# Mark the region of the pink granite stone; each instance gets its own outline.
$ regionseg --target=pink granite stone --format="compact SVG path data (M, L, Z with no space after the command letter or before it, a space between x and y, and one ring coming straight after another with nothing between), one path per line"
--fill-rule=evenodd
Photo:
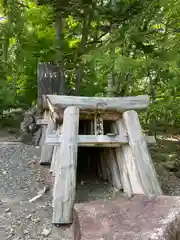
M125 198L121 198L114 201L96 201L83 203L74 205L80 222L74 226L78 227L80 223L81 238L74 238L74 240L122 240L141 240L170 239L176 239L176 234L180 229L180 197L162 196L150 199L142 195L137 195L130 199ZM175 236L175 238L171 237Z

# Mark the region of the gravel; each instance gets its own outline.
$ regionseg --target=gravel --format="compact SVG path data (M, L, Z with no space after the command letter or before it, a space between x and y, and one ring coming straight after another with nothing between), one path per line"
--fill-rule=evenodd
M49 178L49 171L48 167L38 165L40 153L40 149L22 144L16 144L6 145L0 144L0 162L1 166L0 171L0 239L5 240L5 239L14 240L26 239L35 240L54 240L59 239L59 234L57 228L53 226L51 222L52 216L52 188L41 198L34 202L29 202L29 200L37 195L39 191L43 189L45 186L50 185ZM96 179L92 179L88 178L81 179L78 183L77 188L77 202L116 197L116 194L108 183ZM158 172L160 181L162 185L165 194L173 195L180 195L180 179L178 178L172 173L161 175L161 168ZM5 141L8 141L7 137ZM156 155L156 150L154 152Z
M0 165L1 163L0 175L0 239L8 239L12 240L23 239L38 240L45 239L43 240L59 239L58 228L52 226L52 188L41 198L33 202L29 202L29 200L36 196L43 188L51 184L49 181L49 171L48 167L40 166L39 163L40 149L30 146L22 144L18 144L4 145L0 144ZM80 202L99 199L111 198L113 194L113 189L107 182L99 181L98 179L84 178L77 183L77 197L76 201Z
M48 232L44 229L51 229L51 197L50 193L42 199L34 203L29 203L29 200L36 195L41 185L44 185L43 176L41 176L41 180L37 181L37 177L40 170L37 166L29 167L29 163L34 157L36 149L34 147L21 144L22 145L16 145L0 146L0 165L1 163L0 175L0 239L20 239L46 239L44 234L41 233Z

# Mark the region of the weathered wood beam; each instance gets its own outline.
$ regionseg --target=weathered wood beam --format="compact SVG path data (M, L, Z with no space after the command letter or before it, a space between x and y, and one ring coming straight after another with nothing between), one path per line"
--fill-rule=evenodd
M118 165L121 178L122 187L123 191L124 192L126 196L131 197L133 194L131 183L129 177L127 166L127 165L125 161L126 159L123 153L122 148L121 146L121 148L116 148L116 153L117 161ZM125 148L127 147L126 145L122 146Z
M107 148L102 149L104 150L103 153L103 162L104 160L103 165L104 169L105 168L107 176L107 180L114 188L113 183L113 178L111 173L110 164L110 155L109 153L110 149L109 147Z
M156 144L156 140L154 136L145 136L146 140L147 143L150 144Z
M79 135L78 138L78 146L82 146L102 147L118 147L129 142L127 138L123 136L119 136L111 137L104 135ZM62 141L63 137L60 135L59 135L52 134L48 136L46 140L46 144L51 145L60 145Z
M58 145L60 146L54 146L54 149L52 159L50 170L50 171L52 174L52 176L55 176L56 165L57 159L59 157L58 154L59 150L60 152L60 147L62 146ZM59 125L58 130L57 128L57 133L60 134L61 134L62 130L62 125Z
M114 149L110 148L107 148L107 149L109 153L108 155L109 159L109 168L111 173L112 183L113 187L117 190L118 190L118 191L122 189L122 185L120 173L118 164L115 150L119 148Z
M103 120L116 121L121 117L121 113L115 112L103 112L102 111L101 116ZM85 111L81 111L80 114L80 120L94 120L94 118L95 112ZM38 119L36 122L36 124L41 125L47 125L48 123L48 121L43 119ZM54 108L54 109L59 117L63 113L59 113L59 109L58 108Z
M128 138L127 136L119 135L113 136L113 137L105 135L79 135L78 138L78 146L95 147L119 147L123 145L128 143ZM49 145L56 146L60 145L62 141L62 137L61 135L51 134L50 136L50 134L46 137L45 144ZM145 136L146 141L151 142L149 143L154 143L154 137L150 136Z
M77 158L78 144L79 118L79 108L71 106L65 109L64 115L62 131L62 143L59 152L56 152L56 157L58 157L56 160L56 167L55 180L53 192L53 217L52 222L56 224L68 224L72 223L73 219L73 209L75 200L76 190L76 180Z
M54 129L55 131L56 126L54 121L52 120L50 120L48 125L47 126L46 128L44 125L43 129L44 127L44 134L43 132L44 136L43 135L44 139L44 142L42 148L40 162L41 165L50 165L51 163L52 158L53 154L53 148L55 147L45 144L46 136L48 136Z
M47 146L44 142L46 138L46 136L50 134L51 133L54 128L55 130L55 125L53 121L51 119L49 113L49 111L45 111L43 115L44 119L48 121L49 122L48 125L44 126L43 125L41 139L40 138L41 153L40 164L48 164L48 166L51 162L52 155L53 153L53 148L55 147L51 146Z
M49 111L51 112L51 116L54 122L55 121L56 121L57 118L58 120L59 116L55 110L54 111L54 107L48 99L46 99L46 100L48 107Z
M133 183L133 187L135 185L137 191L138 186L136 186L136 177L131 185L131 179L133 176L134 175L129 176L129 174L128 167L132 167L132 171L134 170L133 161L131 164L132 157L132 153L129 144L125 144L127 145L124 145L120 148L116 148L116 155L120 173L121 177L122 184L124 193L129 197L131 197L134 192L133 191L132 185ZM113 125L114 129L114 132L122 135L126 135L127 134L127 130L125 129L124 124L122 119L119 119L116 123L116 125Z
M123 114L123 121L129 137L129 149L124 149L124 154L127 155L131 150L131 153L129 157L129 166L128 170L131 181L132 188L134 193L142 193L148 195L158 195L162 194L162 192L156 173L151 157L148 151L147 143L144 138L143 135L138 116L137 112L133 110L129 111L128 111ZM133 187L133 186L136 181L139 187L137 188ZM131 162L130 160L131 157Z
M105 149L101 149L100 159L100 163L102 171L102 176L103 180L106 180L104 181L108 180L107 167L106 159L105 159L104 155L104 151L103 150Z
M94 118L94 131L95 135L104 135L104 123L103 125L104 119L99 114L99 117L97 113Z
M49 121L49 120L42 119L38 119L36 122L37 125L48 125Z
M134 110L141 109L146 109L148 106L150 101L148 95L137 96L133 97L112 97L114 98L106 97L89 97L73 96L47 95L47 98L51 104L57 107L57 106L63 109L64 109L69 106L76 106L81 110L93 110L91 109L97 110L95 109L103 110L121 112L123 112L127 110L136 109Z

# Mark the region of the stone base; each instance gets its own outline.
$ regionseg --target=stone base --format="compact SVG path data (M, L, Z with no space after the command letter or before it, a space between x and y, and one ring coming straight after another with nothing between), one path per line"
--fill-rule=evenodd
M81 237L79 236L73 239L75 240L104 240L102 239L111 240L154 240L158 239L171 240L179 240L180 226L180 197L161 196L156 198L149 199L149 198L141 195L137 195L130 199L123 198L112 201L97 201L84 203L75 205L76 213L77 214L79 223L75 225L77 229L80 223Z

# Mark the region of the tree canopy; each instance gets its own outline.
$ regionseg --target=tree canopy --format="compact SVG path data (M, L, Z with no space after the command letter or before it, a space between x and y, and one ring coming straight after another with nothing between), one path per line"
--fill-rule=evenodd
M47 62L58 65L61 73L61 92L67 94L73 90L76 95L97 96L110 94L114 96L124 96L144 94L150 94L152 104L146 115L146 120L150 122L154 120L174 124L178 123L180 114L179 106L180 86L180 68L180 0L88 0L84 1L74 0L69 1L59 0L1 0L0 7L0 49L1 53L0 64L0 105L1 111L10 107L29 106L37 97L37 68L38 62Z

